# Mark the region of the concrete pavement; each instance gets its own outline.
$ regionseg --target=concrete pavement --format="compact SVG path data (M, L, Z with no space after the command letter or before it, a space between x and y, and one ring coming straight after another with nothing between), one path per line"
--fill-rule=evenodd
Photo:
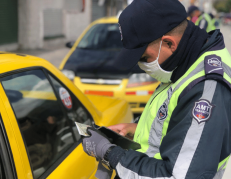
M69 51L71 49L67 48L63 47L65 48L61 48L47 53L41 54L38 55L38 57L44 58L44 59L49 61L50 62L55 66L58 68L62 60Z
M44 59L50 62L55 66L58 68L62 60L68 52L69 52L70 48L65 47L65 44L61 44L57 47L52 47L44 49L30 50L21 50L13 51L13 53L19 53L31 55L39 57Z
M221 29L220 29L223 34L225 42L226 47L229 51L231 54L231 26L227 25L225 26L221 26Z

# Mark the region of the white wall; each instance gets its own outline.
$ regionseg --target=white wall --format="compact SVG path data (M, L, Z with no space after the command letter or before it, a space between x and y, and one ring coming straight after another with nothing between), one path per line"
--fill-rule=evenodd
M18 22L19 26L18 39L19 48L24 49L31 49L42 48L43 44L43 43L42 34L43 36L42 27L43 24L42 19L41 9L42 5L42 1L34 0L18 0Z
M63 28L58 31L64 35L64 41L75 40L89 24L91 21L91 0L86 0L85 7L85 11L81 13L82 5L82 0L18 0L19 21L19 30L18 35L19 39L18 41L18 45L20 49L37 49L45 47L44 34L44 29L46 29L46 35L52 33L52 28L49 33L49 28L44 28L44 15L44 11L57 11L61 12L61 17L60 22ZM54 38L53 44L61 42ZM60 24L58 27L61 28ZM46 27L50 24L48 23ZM54 28L54 33L56 30Z
M66 10L64 14L66 20L65 21L65 32L67 40L76 40L81 34L86 27L90 24L91 20L91 0L86 0L85 11L80 13L80 12L72 10Z

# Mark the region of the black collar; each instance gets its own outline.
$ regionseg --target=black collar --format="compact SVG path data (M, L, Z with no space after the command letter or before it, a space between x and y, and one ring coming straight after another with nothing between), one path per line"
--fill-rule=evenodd
M171 80L174 84L181 76L185 75L184 74L197 59L199 56L202 48L205 43L206 43L209 36L206 32L206 31L201 29L197 26L196 26L190 21L188 21L188 25L182 38L179 44L177 49L165 62L160 65L164 70L169 71L173 71L173 73L171 77Z

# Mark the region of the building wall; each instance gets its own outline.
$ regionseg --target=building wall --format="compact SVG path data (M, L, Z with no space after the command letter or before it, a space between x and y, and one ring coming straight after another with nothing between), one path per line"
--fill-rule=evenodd
M18 0L18 13L19 11L18 28L19 32L18 33L18 44L20 49L31 49L42 48L43 44L43 40L42 37L43 33L43 29L42 12L41 13L42 5L42 1L32 0Z
M92 0L92 14L91 21L93 21L99 18L107 16L117 16L118 12L124 9L127 5L127 0Z
M85 9L82 13L82 0L18 0L18 43L10 44L4 44L0 46L0 50L32 49L38 49L45 48L53 46L54 47L65 42L72 40L76 40L82 32L89 24L91 21L91 0L85 0Z
M87 26L94 20L106 16L113 16L117 14L119 10L126 6L128 0L85 0L85 9L86 10L82 11L82 0L18 0L18 43L10 44L4 44L0 46L0 51L5 49L10 50L29 50L33 49L54 48L57 46L63 45L65 42L72 41L76 40Z
M18 1L16 0L0 0L0 50L5 51L12 49L17 48L18 34L18 14L17 9ZM6 47L5 44L8 44ZM4 47L4 48L1 47L5 46Z
M70 9L65 10L64 15L66 20L64 25L65 29L64 29L66 36L67 40L76 40L81 34L86 27L90 24L91 20L91 10L92 12L91 3L92 3L91 0L86 0L85 4L86 3L84 12L81 12L77 10Z

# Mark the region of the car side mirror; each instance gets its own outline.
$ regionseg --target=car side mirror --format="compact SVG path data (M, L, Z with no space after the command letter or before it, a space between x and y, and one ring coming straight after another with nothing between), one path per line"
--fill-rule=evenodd
M73 41L69 42L67 42L66 45L66 47L71 48L72 48L75 42Z

